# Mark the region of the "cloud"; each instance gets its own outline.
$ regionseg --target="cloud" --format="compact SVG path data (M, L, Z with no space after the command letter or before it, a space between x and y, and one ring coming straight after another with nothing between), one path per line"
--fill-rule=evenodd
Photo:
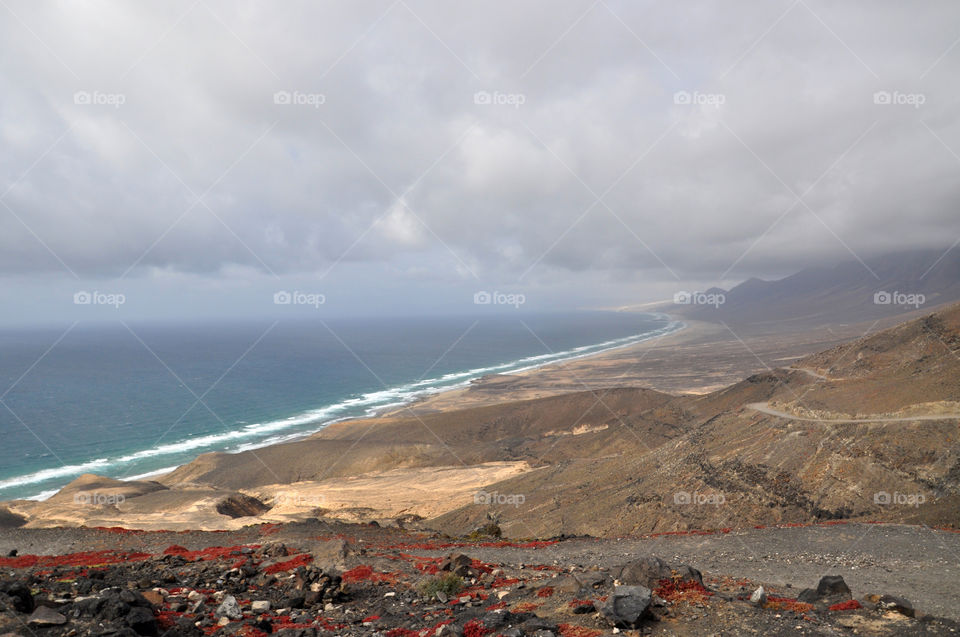
M0 26L0 194L0 273L10 276L74 272L81 276L145 278L164 271L227 278L238 272L342 274L375 263L402 282L439 269L461 277L555 286L572 277L587 286L639 277L652 283L691 278L713 282L786 272L816 261L951 244L956 239L960 126L956 82L960 52L952 48L960 7L945 1L920 12L894 2L873 3L869 12L822 2L735 7L705 2L649 7L614 1L559 7L554 3L492 3L454 9L444 2L246 5L225 2L130 4L103 2L81 11L18 0Z

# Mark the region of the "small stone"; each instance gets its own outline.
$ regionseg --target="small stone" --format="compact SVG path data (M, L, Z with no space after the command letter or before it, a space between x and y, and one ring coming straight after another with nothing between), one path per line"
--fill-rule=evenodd
M154 606L158 606L162 604L165 600L164 595L158 591L152 590L147 590L142 593L143 597Z
M215 616L232 620L237 620L242 619L243 615L242 611L235 597L231 595L227 595L215 611Z
M46 606L39 606L33 612L27 620L28 625L39 626L45 626L62 625L67 622L67 618L63 615Z
M251 611L256 613L267 612L271 609L271 605L270 601L266 600L256 600L251 603Z
M752 594L750 598L750 602L755 605L759 606L763 606L767 601L767 594L763 586L759 586Z

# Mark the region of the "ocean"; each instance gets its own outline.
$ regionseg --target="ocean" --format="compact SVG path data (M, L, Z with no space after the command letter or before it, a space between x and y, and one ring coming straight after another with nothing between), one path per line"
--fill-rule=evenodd
M61 329L0 330L0 500L47 497L77 476L90 472L122 479L142 478L162 473L209 451L236 452L303 437L336 420L371 415L387 407L401 405L423 395L461 386L487 374L515 372L636 343L681 329L682 325L658 314L603 312L510 316L346 319L191 325L110 324L65 326Z

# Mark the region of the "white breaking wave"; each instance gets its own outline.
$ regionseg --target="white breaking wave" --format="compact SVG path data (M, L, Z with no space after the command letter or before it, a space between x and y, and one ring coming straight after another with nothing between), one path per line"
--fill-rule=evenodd
M464 387L480 377L494 373L511 374L520 373L554 363L581 358L646 341L673 333L687 327L683 322L673 321L664 327L644 333L562 351L530 356L505 363L445 374L436 378L423 379L346 399L340 402L283 419L264 423L247 424L233 431L203 435L158 446L114 458L102 458L79 464L46 469L0 481L0 489L23 486L61 478L72 478L91 471L124 465L155 457L215 448L237 453L298 439L316 432L334 422L360 416L371 416L388 408L402 406L425 396ZM131 480L145 479L171 471L177 467L168 467L124 479ZM283 430L311 424L322 425L311 429L280 434ZM26 499L45 499L57 492L49 489ZM356 413L357 408L366 408L360 413ZM261 438L242 443L240 442L252 438ZM657 318L668 318L660 314Z

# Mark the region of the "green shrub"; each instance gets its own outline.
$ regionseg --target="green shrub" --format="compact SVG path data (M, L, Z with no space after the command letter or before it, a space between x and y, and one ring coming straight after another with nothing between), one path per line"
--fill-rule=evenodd
M423 581L418 585L418 589L423 596L429 599L436 597L438 592L443 592L449 599L455 596L465 587L462 578L452 573L448 573L441 576L434 577Z

